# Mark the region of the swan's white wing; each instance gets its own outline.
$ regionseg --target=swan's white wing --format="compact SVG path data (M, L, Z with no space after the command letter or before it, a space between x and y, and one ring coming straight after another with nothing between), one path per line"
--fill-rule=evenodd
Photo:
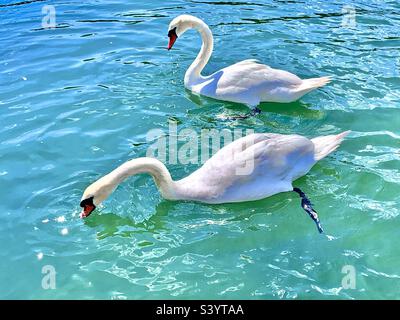
M297 76L289 72L282 70L274 69L266 65L258 63L258 61L253 59L248 59L227 67L206 78L207 79L204 83L194 90L204 95L251 105L256 105L261 101L268 100L275 101L285 100L285 96L290 95L290 91L302 84L302 80Z
M238 65L253 64L255 63L258 64L260 63L260 61L256 59L247 59L245 60L244 60L233 65L231 66Z
M297 135L263 134L252 134L237 140L218 151L212 158L207 161L201 169L213 174L212 177L205 178L210 182L218 181L219 177L215 179L215 175L218 171L225 181L230 177L234 181L247 181L251 178L259 178L260 176L279 177L283 178L296 176L296 172L299 167L299 162L305 158L312 160L315 164L314 155L314 145L312 141L304 137ZM246 168L253 169L247 171Z
M224 72L223 77L221 77L221 84L222 86L225 82L238 80L238 83L243 82L242 80L237 77L241 75L245 77L245 81L253 81L254 85L257 82L266 82L264 81L278 82L284 85L299 85L302 81L299 77L294 74L287 71L272 68L269 66L261 63L255 59L248 59L229 66L221 70Z
M227 202L251 200L265 197L279 192L292 190L291 184L292 180L307 173L315 162L314 155L314 144L307 138L296 135L262 134L252 134L237 140L221 149L198 170L180 182L190 186L193 197L203 201L212 202Z

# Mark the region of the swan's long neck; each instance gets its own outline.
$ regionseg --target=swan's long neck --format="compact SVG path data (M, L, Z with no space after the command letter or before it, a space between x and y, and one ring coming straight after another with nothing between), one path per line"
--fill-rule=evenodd
M204 68L208 62L210 58L213 51L213 38L212 33L208 26L203 21L199 20L194 20L192 23L193 28L197 30L200 34L202 39L202 44L201 49L198 55L186 72L185 77L185 86L188 87L197 83L202 79L201 73Z
M163 163L156 159L152 158L145 157L131 160L126 162L108 174L101 179L103 183L109 184L114 188L131 176L142 173L147 173L151 175L164 198L173 200L176 199L175 187L175 183L172 179L170 174L168 170Z

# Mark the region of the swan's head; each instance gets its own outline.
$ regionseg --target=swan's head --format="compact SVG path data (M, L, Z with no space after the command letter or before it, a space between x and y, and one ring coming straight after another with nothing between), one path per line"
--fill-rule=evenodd
M81 199L80 205L83 209L80 215L81 218L85 218L89 216L96 208L99 204L109 197L116 187L108 182L107 175L92 184L85 190Z
M180 37L185 32L190 29L195 28L199 28L200 25L204 25L204 22L198 18L190 15L180 15L172 20L169 26L168 32L169 42L168 46L168 50L170 50L173 46L178 37Z

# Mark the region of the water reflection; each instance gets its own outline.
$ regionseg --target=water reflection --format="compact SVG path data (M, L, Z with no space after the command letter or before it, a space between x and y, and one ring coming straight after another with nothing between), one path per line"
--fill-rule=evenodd
M95 228L98 230L97 235L98 240L118 235L118 236L132 238L135 234L152 233L168 232L168 228L166 226L165 218L171 210L173 210L176 203L170 201L162 200L155 208L154 214L150 216L147 220L141 222L137 222L131 217L123 217L118 214L110 212L106 213L94 213L88 218L83 220L85 225L91 228Z
M299 100L291 103L286 103L262 102L259 106L263 113L257 117L262 117L266 113L272 113L296 117L300 116L309 119L320 119L324 117L324 111L320 110L312 109L312 105ZM185 96L192 102L202 108L202 111L194 110L189 111L196 114L201 113L207 114L207 110L227 108L229 110L237 112L238 111L244 113L248 112L248 107L242 104L232 102L222 101L207 97L192 93L189 89L185 89ZM215 117L208 116L208 118L211 122L215 121Z

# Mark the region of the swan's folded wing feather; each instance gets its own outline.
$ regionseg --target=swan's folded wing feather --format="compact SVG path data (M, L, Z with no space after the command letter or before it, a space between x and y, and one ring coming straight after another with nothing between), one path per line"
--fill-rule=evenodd
M218 81L217 90L218 94L239 94L239 93L250 89L255 90L260 90L260 92L269 88L283 87L287 87L289 88L299 86L303 81L296 75L286 71L272 68L266 65L259 63L253 59L249 59L232 65L221 70L222 74Z
M307 138L297 135L291 135L267 134L264 139L250 146L241 152L235 153L233 165L238 167L254 163L254 170L249 174L252 176L268 175L270 177L282 177L288 175L290 175L293 170L303 158L313 159L314 153L314 144ZM241 179L240 174L237 179Z
M235 66L248 64L260 64L260 61L256 59L248 59L241 61L231 66Z
M273 180L279 181L287 179L309 170L314 163L314 144L307 138L297 135L261 134L252 134L237 140L221 149L198 170L190 175L203 185L216 190L223 190L236 183L243 183L264 177Z

